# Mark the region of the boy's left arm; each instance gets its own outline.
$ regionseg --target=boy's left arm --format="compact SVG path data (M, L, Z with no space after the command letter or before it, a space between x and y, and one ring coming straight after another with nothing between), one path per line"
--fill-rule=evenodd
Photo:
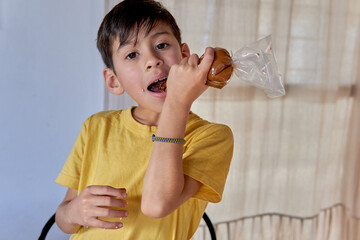
M162 217L166 216L176 209L183 203L191 197L199 190L201 183L183 173L183 144L171 143L155 142L144 179L141 206L142 212L151 217ZM169 74L167 86L167 95L158 124L157 136L169 138L184 138L186 125L191 106L194 100L200 96L207 88L205 84L208 72L213 61L214 51L212 48L206 48L203 61L198 65L199 60L198 56L194 54L187 58L185 58L178 64L173 66Z

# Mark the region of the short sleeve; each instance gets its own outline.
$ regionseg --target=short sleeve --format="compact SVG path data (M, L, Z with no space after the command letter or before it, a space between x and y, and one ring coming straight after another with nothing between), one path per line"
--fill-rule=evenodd
M222 195L229 170L233 152L234 141L232 132L230 128L224 125L216 124L211 124L208 128L200 130L202 131L189 141L183 155L183 166L184 174L202 183L201 189L192 197L215 203L221 201Z
M78 136L75 142L72 150L67 158L61 171L55 181L57 183L66 187L77 190L79 186L80 173L81 171L84 152L86 140L87 130L89 119L84 122L84 123Z

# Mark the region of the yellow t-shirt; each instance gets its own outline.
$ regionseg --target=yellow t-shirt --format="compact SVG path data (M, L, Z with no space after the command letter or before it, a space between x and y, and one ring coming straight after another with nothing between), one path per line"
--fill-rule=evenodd
M69 188L78 190L78 194L88 185L107 185L118 188L127 188L127 208L129 216L122 219L123 227L115 230L107 230L96 228L81 228L77 233L72 235L71 239L75 240L84 239L88 240L113 239L136 240L148 239L155 240L181 240L190 239L197 229L208 202L220 202L233 153L233 136L230 128L224 125L207 122L191 112L187 122L185 136L186 143L183 149L183 173L203 183L200 189L196 194L168 216L156 219L148 217L142 213L140 209L143 181L153 145L151 136L156 133L158 127L143 125L132 118L132 107L125 110L100 112L88 118L85 122L70 154L66 161L62 170L58 176L56 182Z

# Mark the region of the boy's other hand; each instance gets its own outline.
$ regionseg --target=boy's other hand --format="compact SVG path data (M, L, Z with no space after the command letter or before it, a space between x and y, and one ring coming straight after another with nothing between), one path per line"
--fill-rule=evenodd
M205 51L204 58L199 65L199 57L197 54L193 54L189 57L186 57L181 60L179 64L173 65L170 70L167 83L167 101L171 101L185 106L190 108L192 104L208 87L205 83L206 83L208 73L211 67L212 63L214 59L214 48L208 47Z
M68 221L77 224L88 227L94 227L108 229L116 229L122 227L121 219L127 216L128 212L124 210L117 210L120 208L124 208L128 203L124 200L126 197L126 189L122 188L115 188L108 186L88 186L75 198L69 203L67 210ZM110 222L98 219L99 217L114 218L118 218L119 221L114 222ZM108 207L114 207L117 209L111 209Z

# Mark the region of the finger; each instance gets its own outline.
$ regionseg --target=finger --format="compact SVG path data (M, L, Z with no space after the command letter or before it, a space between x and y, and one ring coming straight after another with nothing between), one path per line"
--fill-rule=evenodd
M114 218L124 218L128 216L128 212L125 210L119 210L107 208L105 208L100 207L93 210L94 217L95 216L99 217Z
M188 63L189 57L186 57L182 58L178 64L173 64L176 65L183 65Z
M188 61L189 65L196 66L198 66L199 62L199 58L197 54L193 54L189 57Z
M94 227L98 228L107 229L117 229L123 227L123 224L120 222L110 222L102 220L95 218L90 218L86 226Z
M199 65L199 67L200 69L205 71L208 72L213 62L214 58L214 48L209 47L205 49L204 57Z
M88 186L86 189L93 195L98 195L111 196L121 198L125 198L127 197L126 190L125 188L114 188L110 186L105 186L91 185L93 186Z
M123 208L127 206L127 202L121 199L118 199L114 197L110 196L95 196L97 195L93 196L91 200L91 204L95 206L103 206L114 207Z

